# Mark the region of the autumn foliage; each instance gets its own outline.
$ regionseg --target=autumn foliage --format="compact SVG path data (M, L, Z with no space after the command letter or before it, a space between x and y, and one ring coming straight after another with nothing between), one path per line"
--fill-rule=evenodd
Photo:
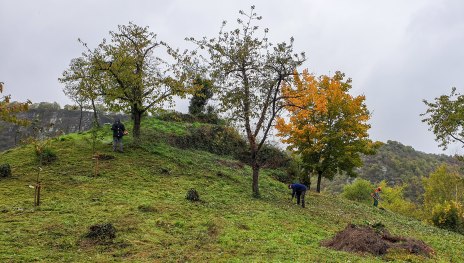
M288 144L289 149L293 150L300 154L308 171L317 173L318 177L317 191L320 191L320 183L321 177L332 178L338 172L345 172L351 176L355 176L354 168L362 165L360 153L368 154L373 153L378 144L371 141L368 135L370 114L364 102L366 97L362 95L354 97L348 93L351 88L351 79L344 80L344 73L336 72L332 77L326 76L315 77L306 70L300 75L296 73L292 84L286 84L281 88L285 99L285 108L288 112L288 118L278 118L276 126L279 136L283 137L283 142Z
M25 103L11 102L10 99L11 99L10 94L6 96L0 97L0 121L2 121L19 124L20 125L24 125L29 124L27 120L18 119L15 114L20 112L27 111L28 107L31 103L32 102L28 101ZM3 84L4 83L0 82L0 94L3 93Z

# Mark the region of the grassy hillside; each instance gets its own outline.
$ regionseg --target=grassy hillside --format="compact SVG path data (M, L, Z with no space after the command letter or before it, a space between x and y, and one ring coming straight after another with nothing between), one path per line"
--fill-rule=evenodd
M161 142L150 143L146 135L144 144L136 148L126 139L126 153L113 153L109 144L111 140L109 132L98 146L98 152L115 155L115 159L100 162L100 175L93 177L93 163L88 134L63 136L52 141L51 146L59 156L57 161L44 167L40 177L43 185L42 204L38 209L33 207L33 190L27 186L34 184L37 173L37 163L31 146L25 146L0 153L0 163L11 163L14 178L0 179L0 262L234 262L380 262L387 260L422 262L462 262L464 258L464 236L435 228L415 220L329 195L309 194L305 210L291 203L289 192L285 185L271 178L272 170L262 170L260 185L262 198L251 198L251 169L232 159L202 151L174 148ZM320 246L320 242L332 237L350 223L362 225L380 222L393 234L412 237L423 240L435 250L436 255L430 259L397 251L380 257L337 251ZM91 225L111 222L117 231L115 240L103 244L94 244L84 237ZM187 124L172 123L153 120L144 123L145 133L166 132L181 133ZM189 188L195 188L200 194L201 202L191 202L184 199Z

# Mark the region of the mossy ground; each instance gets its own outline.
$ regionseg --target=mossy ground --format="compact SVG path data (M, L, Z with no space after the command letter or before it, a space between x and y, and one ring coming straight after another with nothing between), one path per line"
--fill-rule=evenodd
M309 193L305 210L290 202L290 193L285 185L271 178L272 170L262 170L260 180L261 198L251 197L251 169L247 166L235 165L235 160L201 151L177 149L163 143L150 143L149 137L145 137L141 145L135 146L129 138L125 138L125 153L113 153L109 131L97 147L97 152L115 155L115 159L99 162L98 176L94 174L94 161L88 134L71 134L52 140L51 147L57 153L58 161L43 167L40 177L42 184L42 203L39 208L33 206L34 189L28 187L35 184L38 164L31 146L24 146L0 153L0 163L10 163L14 177L0 180L0 262L249 262L381 262L385 260L421 262L464 262L464 236L433 227L416 220L330 195ZM434 248L436 255L432 258L410 255L402 251L394 251L382 257L337 251L320 246L320 242L331 238L350 223L361 225L381 222L394 235L408 236L422 240ZM110 244L93 244L84 238L90 226L100 223L112 223L117 230L116 237ZM141 126L147 131L182 133L183 124L149 120ZM184 198L189 188L195 188L200 196L201 202L190 202Z

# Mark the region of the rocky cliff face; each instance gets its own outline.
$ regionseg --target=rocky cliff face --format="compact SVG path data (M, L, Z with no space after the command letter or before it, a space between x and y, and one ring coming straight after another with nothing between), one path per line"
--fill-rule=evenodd
M42 133L48 136L53 136L71 133L80 131L79 130L80 111L58 110L30 110L27 112L19 114L19 118L24 118L29 120L33 123L27 127L23 127L5 122L0 122L0 152L16 146L24 139L33 135L34 133L34 127L39 127L43 129ZM83 112L81 126L81 131L89 130L92 126L93 118L93 112ZM122 120L127 120L128 116L113 114L107 115L99 114L99 123L102 125L106 123L113 123L114 118L118 117Z

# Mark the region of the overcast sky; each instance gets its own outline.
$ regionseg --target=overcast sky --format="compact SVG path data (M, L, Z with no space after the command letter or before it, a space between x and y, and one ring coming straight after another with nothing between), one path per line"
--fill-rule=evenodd
M340 70L353 79L352 95L365 94L368 107L372 114L370 138L382 141L395 140L424 152L453 154L464 152L459 146L452 146L446 153L440 150L426 124L422 123L419 114L426 111L423 99L431 100L443 94L449 94L453 85L461 92L464 86L464 0L294 0L290 1L274 0L237 0L231 1L209 0L133 0L129 1L113 0L0 0L0 80L5 83L5 94L11 94L13 100L23 101L29 99L34 102L55 101L63 105L72 103L62 93L63 86L56 80L68 66L71 59L80 56L84 48L76 41L79 37L93 48L112 30L116 30L118 25L131 21L141 26L147 26L158 35L158 39L168 42L172 47L193 48L184 37L216 37L222 21L227 20L230 26L234 26L240 9L247 11L251 5L256 5L256 13L263 16L262 25L270 29L269 36L273 42L287 41L292 35L295 39L295 51L305 51L308 59L303 67L317 75L330 74ZM185 111L187 107L184 102L177 106L178 110Z

